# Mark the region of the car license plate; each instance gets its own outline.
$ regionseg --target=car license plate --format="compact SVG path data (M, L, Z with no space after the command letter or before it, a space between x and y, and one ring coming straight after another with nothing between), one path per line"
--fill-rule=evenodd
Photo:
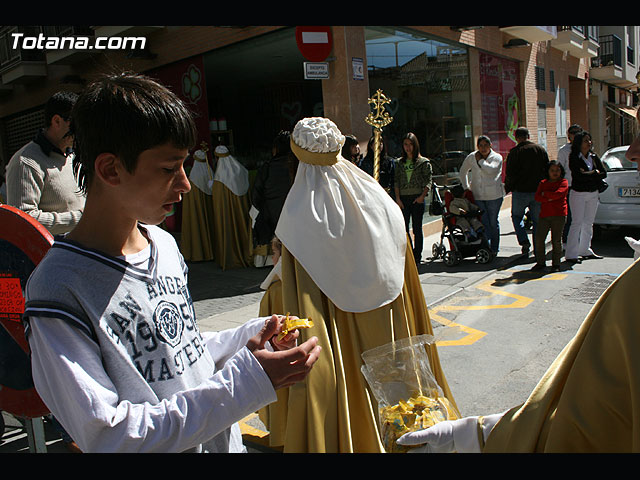
M619 197L640 197L640 187L621 187L618 189L618 193Z

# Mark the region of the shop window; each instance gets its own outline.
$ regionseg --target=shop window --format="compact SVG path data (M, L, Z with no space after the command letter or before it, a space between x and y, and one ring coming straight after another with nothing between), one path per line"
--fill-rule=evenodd
M402 152L402 139L409 131L417 135L420 145L421 154L431 159L441 156L446 152L468 152L474 149L471 134L470 94L468 52L465 46L432 38L423 33L410 30L381 27L366 27L365 32L369 87L372 94L380 88L391 101L386 110L395 120L383 130L389 156L399 157Z
M209 116L212 124L217 124L218 130L213 131L212 142L221 141L233 142L232 149L234 156L250 170L254 170L271 157L272 142L280 130L291 131L301 118L312 116L320 116L324 114L322 99L322 83L318 80L305 80L303 66L304 59L296 44L294 27L283 29L206 53L203 57ZM224 133L220 127L220 119L224 119Z

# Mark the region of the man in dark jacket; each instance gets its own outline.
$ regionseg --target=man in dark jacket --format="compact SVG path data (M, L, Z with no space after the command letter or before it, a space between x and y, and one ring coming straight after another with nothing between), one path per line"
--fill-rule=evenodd
M270 245L275 233L275 229L285 200L293 182L295 165L297 161L290 148L290 131L281 131L273 141L272 158L263 164L259 169L252 189L251 198L252 205L259 211L253 231L254 247L262 245Z
M522 248L522 253L528 256L531 244L524 226L523 218L528 207L533 226L533 234L534 238L540 209L540 205L534 198L539 182L545 177L549 159L547 152L543 147L530 141L528 129L521 127L515 130L515 136L517 144L508 154L506 162L506 168L505 189L506 193L512 192L512 220L518 241Z

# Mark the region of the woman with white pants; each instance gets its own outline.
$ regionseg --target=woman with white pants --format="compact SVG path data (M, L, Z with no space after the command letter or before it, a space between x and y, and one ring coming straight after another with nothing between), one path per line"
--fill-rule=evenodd
M607 174L599 157L591 150L592 142L590 134L586 131L578 134L574 137L569 158L569 165L572 177L571 195L569 201L569 206L572 213L572 221L568 236L565 258L569 263L580 263L582 259L597 259L602 257L594 253L590 246L593 234L593 225L598 205L599 188Z

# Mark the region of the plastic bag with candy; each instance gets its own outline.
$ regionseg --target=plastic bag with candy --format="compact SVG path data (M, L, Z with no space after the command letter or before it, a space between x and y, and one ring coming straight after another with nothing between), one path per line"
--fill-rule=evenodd
M387 453L396 453L405 452L410 448L397 445L395 440L405 433L426 428L440 421L457 419L458 415L455 409L444 395L433 374L427 354L426 348L435 341L433 336L421 335L403 339L363 352L362 356L364 363L361 370L371 389L378 403L378 408L381 440Z

